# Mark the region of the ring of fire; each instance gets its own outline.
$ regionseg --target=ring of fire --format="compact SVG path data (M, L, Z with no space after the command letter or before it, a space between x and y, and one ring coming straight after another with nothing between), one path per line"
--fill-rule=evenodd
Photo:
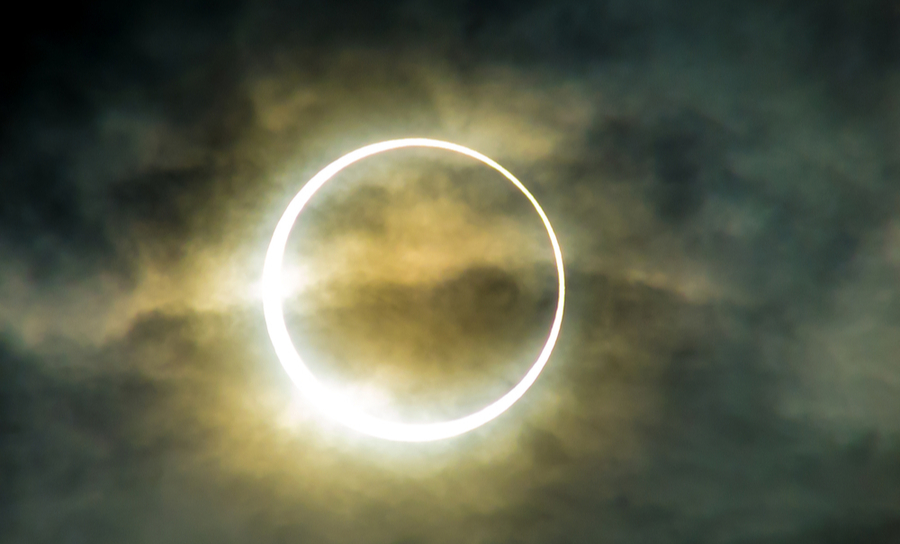
M328 417L361 433L388 440L411 442L424 442L457 436L474 429L498 417L524 395L546 365L558 337L564 313L565 291L564 267L560 246L548 218L536 199L516 177L489 157L463 146L443 141L421 138L407 138L376 143L361 148L347 154L328 165L311 178L292 200L277 224L265 258L261 286L266 325L276 353L283 367L293 382L315 407ZM323 386L315 377L304 363L292 342L283 316L281 272L285 248L293 225L306 204L324 184L349 165L376 154L406 147L438 148L462 154L488 165L508 179L528 198L544 224L553 250L558 278L558 304L548 338L535 362L519 383L501 397L482 409L461 418L436 423L406 423L378 418L365 413L356 407L347 399Z

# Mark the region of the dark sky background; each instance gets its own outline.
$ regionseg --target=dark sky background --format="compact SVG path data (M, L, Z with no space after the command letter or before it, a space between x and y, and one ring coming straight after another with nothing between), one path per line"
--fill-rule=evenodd
M21 15L3 17L0 119L0 542L18 543L725 544L896 544L900 538L900 7L896 0L763 0L752 2L626 0L445 0L433 2L110 2L25 6ZM366 438L319 417L295 390L277 361L265 330L258 284L268 239L287 202L316 170L359 145L406 135L439 138L470 146L498 160L532 189L555 225L566 260L569 302L560 340L545 372L525 397L497 420L456 439L411 446ZM438 154L399 152L359 164L321 192L294 229L285 270L290 280L288 319L295 342L318 374L376 414L427 421L460 415L503 393L527 368L545 338L557 292L548 242L526 200L492 171Z

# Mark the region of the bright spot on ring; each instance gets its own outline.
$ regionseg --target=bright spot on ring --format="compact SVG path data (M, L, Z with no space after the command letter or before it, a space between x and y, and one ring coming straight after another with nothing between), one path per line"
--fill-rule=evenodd
M564 313L565 287L563 259L558 241L548 218L535 198L517 178L499 164L483 154L457 144L424 138L409 138L380 142L363 147L347 154L328 165L316 174L291 201L276 227L266 255L261 283L265 318L269 334L279 360L291 379L301 391L324 415L357 431L371 436L395 441L414 442L431 441L456 436L472 430L499 416L524 395L546 365L558 337ZM528 198L544 224L554 253L558 277L558 301L555 316L547 340L535 362L520 382L504 395L482 409L461 418L435 423L406 423L374 417L362 411L348 399L324 387L308 369L293 344L285 323L282 305L282 264L287 241L294 223L306 204L322 186L347 166L378 153L408 147L438 148L458 153L475 159L493 168L509 180Z

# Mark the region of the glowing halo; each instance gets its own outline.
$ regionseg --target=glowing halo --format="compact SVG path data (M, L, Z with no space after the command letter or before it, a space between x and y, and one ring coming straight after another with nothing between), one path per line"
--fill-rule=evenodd
M480 153L457 144L425 138L409 138L386 141L368 145L347 154L328 165L311 178L292 200L277 224L266 255L261 283L264 312L267 328L278 358L291 379L301 391L323 414L361 433L388 440L411 442L424 442L457 436L474 429L494 419L519 400L535 381L547 362L558 337L563 317L565 294L564 268L560 246L549 220L535 198L518 179L495 161ZM381 152L407 147L437 148L459 153L475 159L495 169L515 185L529 200L541 218L548 234L555 258L559 283L558 305L548 338L536 361L519 383L496 401L473 413L458 419L433 423L403 423L373 417L356 408L350 401L324 387L313 375L301 359L290 338L283 316L281 271L286 244L293 225L305 205L322 186L341 170L358 161Z

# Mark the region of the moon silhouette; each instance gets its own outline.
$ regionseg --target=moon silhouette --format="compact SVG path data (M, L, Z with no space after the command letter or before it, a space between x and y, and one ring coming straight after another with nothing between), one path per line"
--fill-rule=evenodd
M563 318L565 298L565 278L562 254L557 238L548 218L536 199L516 177L495 161L476 151L454 143L424 138L407 138L374 143L348 153L325 167L309 180L291 201L276 226L265 259L261 284L265 319L269 335L280 362L293 382L315 407L327 417L364 434L388 440L408 442L425 442L457 436L479 427L499 416L523 396L536 380L547 363L558 338ZM544 224L553 250L558 276L558 301L554 319L547 339L537 359L519 383L498 399L477 411L457 419L431 423L407 423L374 417L361 410L349 399L327 388L313 375L300 356L289 335L284 318L282 303L283 293L281 271L286 244L293 225L306 204L321 187L347 166L378 153L409 147L436 148L458 153L475 159L493 168L509 180L528 198Z

